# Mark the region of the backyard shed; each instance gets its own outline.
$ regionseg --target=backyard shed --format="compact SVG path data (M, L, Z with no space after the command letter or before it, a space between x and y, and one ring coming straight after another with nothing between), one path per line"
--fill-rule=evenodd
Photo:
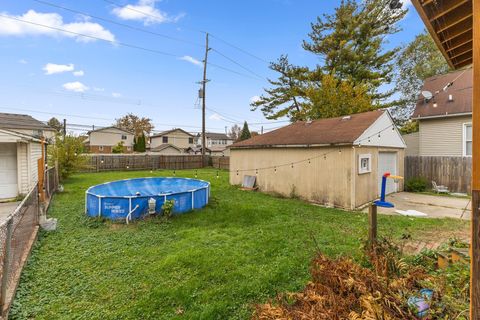
M277 193L287 196L295 196L325 205L353 209L361 206L377 198L380 193L382 175L386 172L396 175L403 175L405 142L394 124L388 111L378 110L348 116L310 121L299 121L282 128L230 145L230 183L236 185L241 184L245 175L257 176L257 185L260 191ZM388 178L387 194L403 190L403 185L401 181L397 184Z

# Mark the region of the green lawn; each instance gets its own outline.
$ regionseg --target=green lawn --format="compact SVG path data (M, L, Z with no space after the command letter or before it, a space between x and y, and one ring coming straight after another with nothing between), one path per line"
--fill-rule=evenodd
M55 196L49 215L59 219L58 231L41 235L23 274L11 312L11 319L246 319L252 314L252 304L264 302L281 292L300 290L309 278L308 267L316 249L314 239L322 251L331 256L344 255L359 257L361 244L367 233L367 215L360 213L352 213L334 209L328 209L291 199L283 199L260 193L241 191L228 184L228 173L220 171L220 178L216 178L216 170L199 170L199 178L212 182L212 199L207 208L179 216L165 223L158 219L143 221L128 225L97 221L84 216L84 192L88 187L102 182L133 177L173 175L171 171L116 172L75 175L66 182L64 192ZM410 233L414 238L426 231L436 230L446 232L468 227L467 223L457 220L416 219L396 216L380 216L379 221L380 233L398 239L405 233ZM176 171L177 176L193 177L195 173L191 171Z

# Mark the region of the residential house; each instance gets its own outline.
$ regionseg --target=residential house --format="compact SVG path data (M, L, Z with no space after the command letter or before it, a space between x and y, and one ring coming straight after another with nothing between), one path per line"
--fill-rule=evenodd
M216 146L227 146L233 144L234 140L224 133L218 133L206 132L205 136L206 140L206 145L208 148ZM201 146L202 144L202 135L198 134L196 138L198 138L196 142L197 146Z
M194 147L194 136L188 132L179 128L166 131L154 135L150 137L150 151L165 154L179 154L184 153L186 149Z
M407 145L407 153L410 155L427 156L440 156L471 157L472 151L472 68L456 71L446 74L436 76L426 79L422 88L422 92L430 92L433 96L430 100L420 96L411 120L419 121L419 130L417 134L410 135L406 137Z
M112 126L92 130L88 132L88 139L84 142L87 149L90 153L101 154L108 154L112 153L113 148L119 144L119 143L123 143L123 153L132 153L134 146L134 133L128 131L118 127Z
M40 139L44 138L47 141L52 141L56 133L55 129L29 115L23 114L0 113L0 128L5 129L12 130L16 132Z
M42 148L42 141L53 137L55 130L47 126L41 122L27 115L12 114L0 113L0 177L0 200L14 199L18 196L27 194L35 185L38 181L38 171L44 169L38 166L42 156L42 151L46 161L46 150Z
M295 195L307 200L331 206L353 209L368 203L379 196L381 188L381 179L384 173L388 172L393 175L403 175L404 165L404 150L406 146L388 111L378 110L348 116L312 121L299 121L282 128L230 145L230 183L236 185L241 184L245 175L256 176L256 183L261 191L279 193L286 196ZM403 182L396 183L388 178L387 194L403 190Z

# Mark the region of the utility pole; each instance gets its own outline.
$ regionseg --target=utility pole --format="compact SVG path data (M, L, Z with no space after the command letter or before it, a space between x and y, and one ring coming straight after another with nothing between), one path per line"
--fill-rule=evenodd
M66 132L66 119L63 119L63 137L65 140Z
M209 35L210 34L206 33L206 41L205 52L204 65L202 85L203 96L202 103L202 165L204 168L206 164L205 162L206 140L206 134L205 129L206 124L205 120L206 106L206 83L208 82L207 77L207 73L208 53L210 49L209 46Z

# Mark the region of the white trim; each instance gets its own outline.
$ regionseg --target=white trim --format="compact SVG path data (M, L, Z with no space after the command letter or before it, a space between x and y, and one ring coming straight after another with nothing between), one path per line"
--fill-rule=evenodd
M466 142L467 144L466 135L466 128L467 126L471 126L473 129L472 124L472 122L466 122L462 124L462 156L465 157L472 157L472 155L467 155L466 152ZM473 139L472 142L472 148L473 146ZM472 133L473 135L473 132Z
M370 173L372 172L372 155L370 154L359 154L358 157L358 175ZM362 167L362 160L363 160L366 159L368 160L368 168L364 169Z
M453 117L462 116L472 116L472 112L466 112L462 113L445 114L430 116L425 116L423 117L419 116L415 118L412 118L412 120L432 119L435 118Z

